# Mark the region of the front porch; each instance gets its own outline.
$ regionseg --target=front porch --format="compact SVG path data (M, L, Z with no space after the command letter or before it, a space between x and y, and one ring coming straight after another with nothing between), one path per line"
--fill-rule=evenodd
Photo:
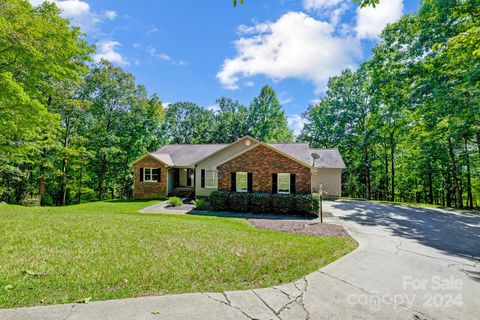
M194 168L169 168L168 171L168 182L167 191L169 196L177 196L186 198L195 197L195 172Z

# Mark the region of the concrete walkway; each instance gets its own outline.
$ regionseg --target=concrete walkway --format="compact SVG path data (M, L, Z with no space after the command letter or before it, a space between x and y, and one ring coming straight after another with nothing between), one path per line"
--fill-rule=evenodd
M340 201L326 203L326 210L331 212L338 218L329 218L328 222L336 221L344 225L351 234L359 243L359 248L350 254L293 283L271 288L219 293L202 293L127 299L79 304L0 310L0 319L69 319L113 319L117 320L150 319L365 319L477 319L480 308L480 215L469 213L448 213L441 210L383 205L368 202Z

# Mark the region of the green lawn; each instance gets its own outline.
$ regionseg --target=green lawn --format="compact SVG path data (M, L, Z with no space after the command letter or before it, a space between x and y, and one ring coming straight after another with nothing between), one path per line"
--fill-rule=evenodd
M356 244L351 238L329 237L315 237L275 232L254 228L242 219L181 215L158 215L138 214L138 210L156 202L121 202L99 202L66 207L32 208L9 205L0 205L0 308L74 302L89 297L94 300L203 291L218 291L264 287L295 280L344 255L356 248Z

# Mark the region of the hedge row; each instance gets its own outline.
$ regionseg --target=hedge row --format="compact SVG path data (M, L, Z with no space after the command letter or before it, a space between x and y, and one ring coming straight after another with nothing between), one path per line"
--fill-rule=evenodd
M300 214L310 216L318 216L319 206L319 198L318 194L279 194L257 193L243 193L220 191L213 191L208 199L213 210L222 211L226 210L230 211L243 212L265 213Z

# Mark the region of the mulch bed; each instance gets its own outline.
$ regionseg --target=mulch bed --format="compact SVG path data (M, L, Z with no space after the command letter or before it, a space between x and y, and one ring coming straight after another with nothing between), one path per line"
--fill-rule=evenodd
M276 231L300 234L306 235L321 236L349 236L343 226L323 223L317 222L297 221L285 220L263 219L249 219L248 222L254 226L260 228Z
M191 204L182 204L184 205L173 207L167 206L163 207L168 210L193 210L194 208L195 207Z

